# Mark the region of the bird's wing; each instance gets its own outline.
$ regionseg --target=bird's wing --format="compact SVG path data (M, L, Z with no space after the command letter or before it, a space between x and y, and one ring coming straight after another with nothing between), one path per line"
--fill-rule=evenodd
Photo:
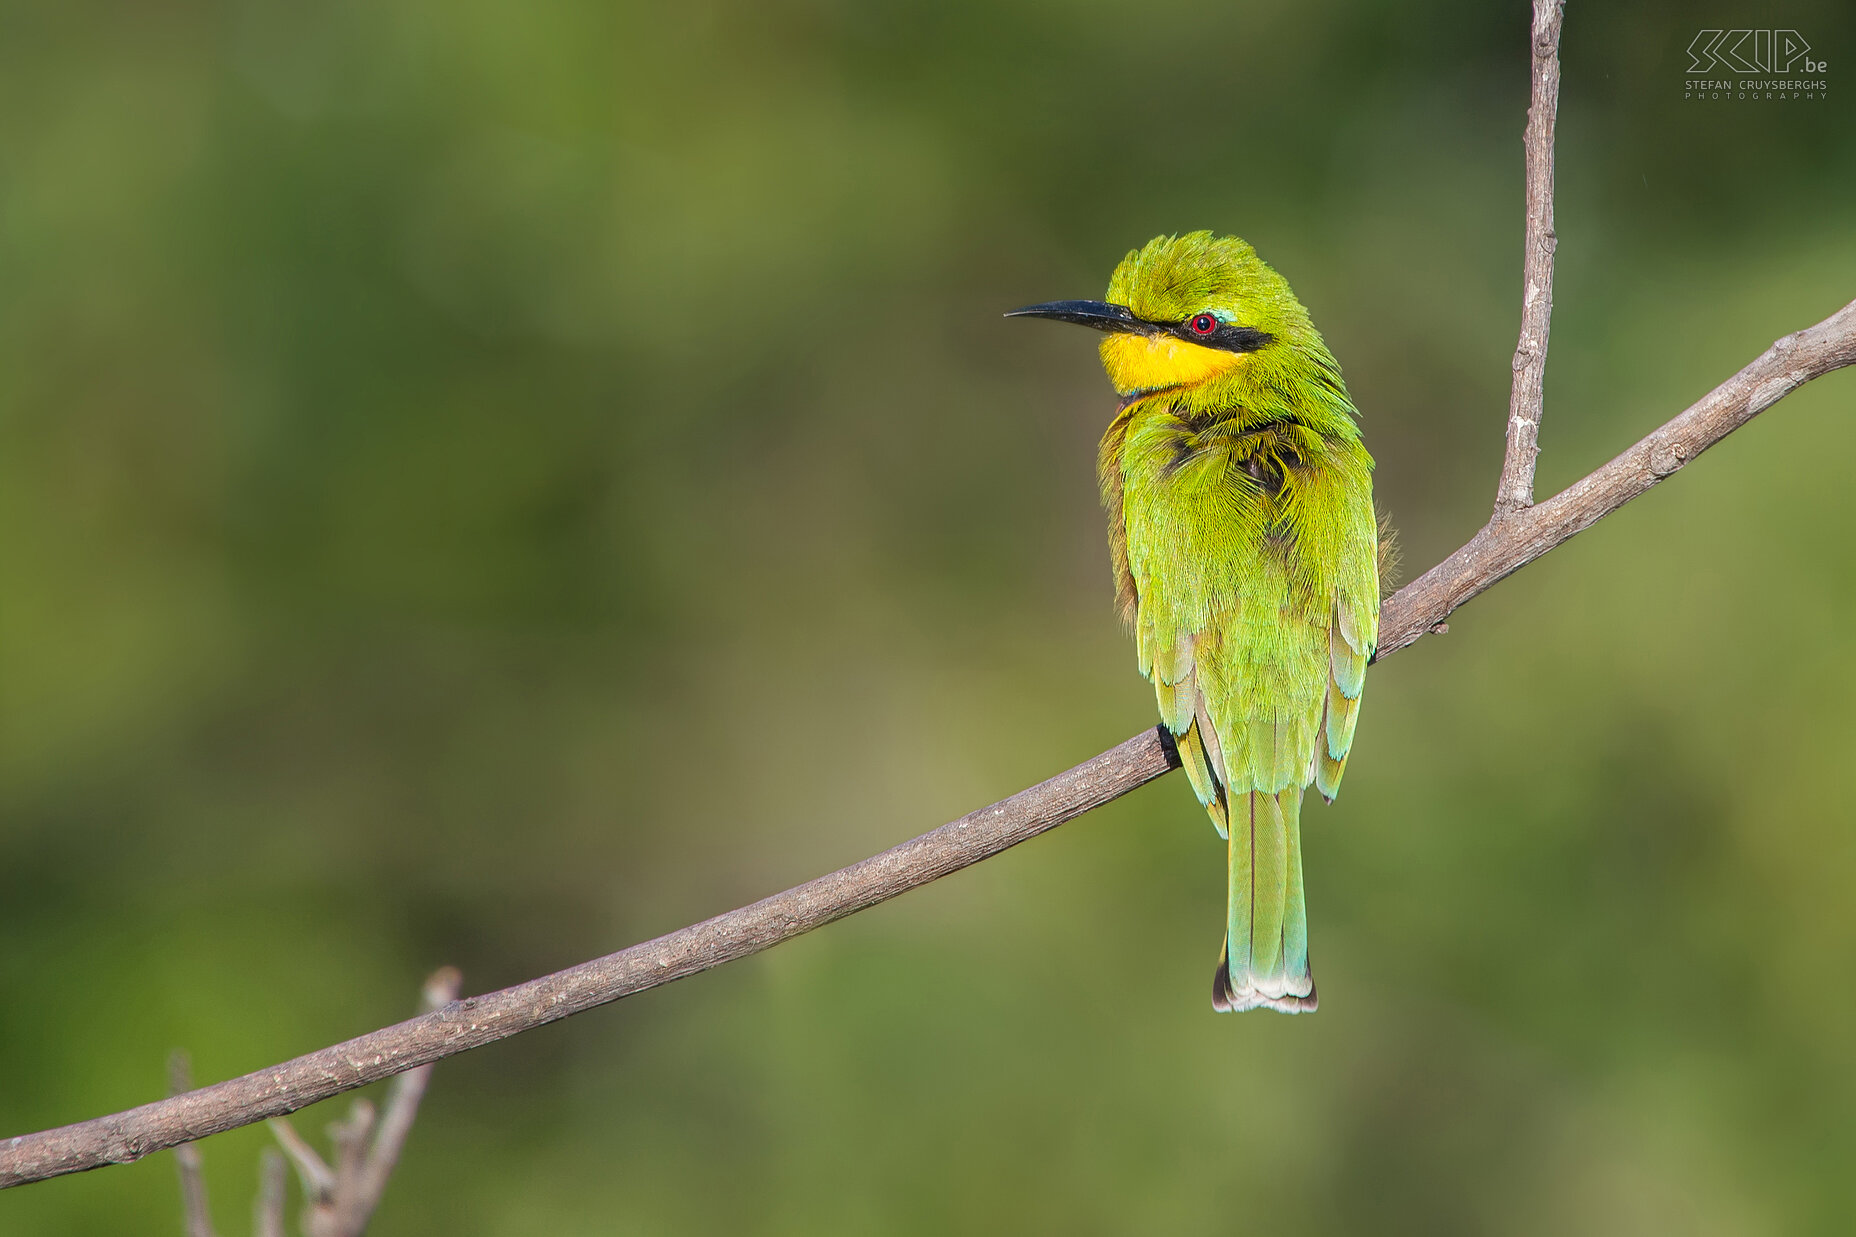
M1379 609L1378 530L1369 498L1355 491L1344 506L1339 523L1343 532L1334 584L1334 600L1329 632L1329 678L1323 725L1323 737L1312 770L1314 784L1329 801L1336 795L1353 739L1366 669L1376 650Z

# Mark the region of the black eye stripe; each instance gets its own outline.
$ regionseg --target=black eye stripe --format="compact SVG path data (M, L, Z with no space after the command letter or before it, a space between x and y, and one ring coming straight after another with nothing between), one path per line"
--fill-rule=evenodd
M1162 328L1177 337L1202 346L1238 353L1255 352L1273 342L1275 336L1255 328L1220 322L1211 314L1203 313ZM1201 332L1198 328L1209 319L1213 328L1208 332Z

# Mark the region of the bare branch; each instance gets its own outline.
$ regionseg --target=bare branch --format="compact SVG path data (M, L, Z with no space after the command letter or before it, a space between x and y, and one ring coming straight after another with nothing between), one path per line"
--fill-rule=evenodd
M210 1215L203 1175L202 1154L193 1143L184 1143L174 1148L181 1188L186 1237L217 1237ZM190 1061L186 1052L176 1049L169 1057L169 1095L180 1095L192 1089Z
M436 1011L232 1080L115 1115L0 1141L0 1188L140 1158L154 1151L283 1114L408 1070L761 951L1003 851L1143 785L1179 765L1171 743L1156 728L1025 792L855 864L751 905L613 954L497 992L453 1002Z
M255 1237L283 1237L286 1184L285 1156L298 1167L305 1197L302 1227L305 1237L360 1237L376 1209L413 1123L432 1068L426 1064L395 1079L386 1120L377 1122L375 1108L366 1098L356 1101L348 1118L329 1127L336 1158L333 1169L298 1133L283 1115L269 1122L285 1155L267 1149L260 1162L260 1189L252 1212ZM207 1207L199 1152L192 1142L176 1147L188 1237L215 1237ZM430 1012L455 1000L462 980L456 968L446 967L429 976L424 986L422 1006ZM169 1060L170 1095L182 1095L191 1089L187 1054L176 1050Z
M1557 242L1554 226L1554 135L1560 78L1558 51L1565 0L1535 0L1532 30L1531 104L1524 138L1525 156L1526 235L1524 253L1524 289L1520 333L1512 365L1513 373L1505 455L1494 508L1497 519L1532 506L1539 428L1544 408L1544 378L1552 311L1554 254Z

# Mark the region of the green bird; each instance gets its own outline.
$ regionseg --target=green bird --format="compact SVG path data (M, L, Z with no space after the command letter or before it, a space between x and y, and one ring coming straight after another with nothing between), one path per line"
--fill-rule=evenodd
M1379 605L1379 539L1371 492L1372 468L1338 364L1285 280L1240 239L1201 232L1156 238L1120 261L1104 301L1067 301L1029 306L1007 315L1056 319L1104 331L1100 357L1121 400L1099 448L1100 479L1120 612L1135 634L1140 670L1154 684L1161 718L1197 796L1228 846L1228 924L1212 992L1216 1010L1313 1011L1318 1001L1310 967L1300 832L1302 793L1311 782L1330 802L1338 790L1354 734L1366 668L1375 651Z

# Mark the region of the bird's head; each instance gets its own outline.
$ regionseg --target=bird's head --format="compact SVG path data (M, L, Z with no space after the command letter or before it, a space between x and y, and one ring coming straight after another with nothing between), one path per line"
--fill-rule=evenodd
M1220 401L1248 381L1265 381L1288 365L1328 355L1306 312L1285 281L1241 239L1199 231L1176 237L1159 236L1125 257L1113 273L1106 301L1065 301L1024 307L1006 316L1043 317L1085 325L1107 333L1101 344L1101 358L1115 388L1126 400L1161 391L1177 392L1183 402Z

